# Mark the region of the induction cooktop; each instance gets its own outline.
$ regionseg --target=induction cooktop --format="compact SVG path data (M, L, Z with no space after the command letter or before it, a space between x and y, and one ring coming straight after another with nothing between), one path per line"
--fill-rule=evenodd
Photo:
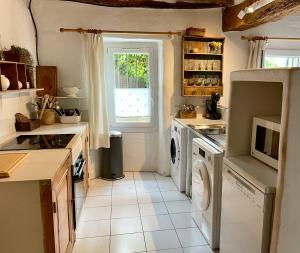
M17 137L11 141L1 146L0 145L0 150L2 151L13 150L30 150L51 149L61 149L66 148L71 140L74 136L74 134L56 134L52 135L21 135Z

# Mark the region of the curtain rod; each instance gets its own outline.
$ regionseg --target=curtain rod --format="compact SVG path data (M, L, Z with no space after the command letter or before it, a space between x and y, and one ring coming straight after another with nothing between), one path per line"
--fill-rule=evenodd
M69 32L86 33L90 33L99 34L103 33L118 34L142 34L149 35L153 34L164 35L177 35L179 36L183 33L179 32L170 32L172 31L166 32L158 32L140 31L120 31L108 30L90 29L77 28L77 29L60 28L60 32Z
M247 41L256 40L292 40L297 41L299 40L300 42L300 38L293 37L295 38L289 37L291 38L285 37L271 37L255 36L253 37L241 36L241 39L244 40L249 40Z

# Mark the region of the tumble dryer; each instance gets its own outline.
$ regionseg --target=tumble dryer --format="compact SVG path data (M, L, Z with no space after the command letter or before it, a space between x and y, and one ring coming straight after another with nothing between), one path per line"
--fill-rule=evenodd
M192 201L193 209L192 216L208 243L212 249L219 249L220 233L221 200L222 172L223 151L216 149L200 138L195 138L193 141L193 154L192 177Z
M187 148L187 128L182 125L178 122L174 120L171 125L171 134L170 149L171 171L171 176L179 191L184 192L185 190L186 184L187 156L187 152L186 154Z

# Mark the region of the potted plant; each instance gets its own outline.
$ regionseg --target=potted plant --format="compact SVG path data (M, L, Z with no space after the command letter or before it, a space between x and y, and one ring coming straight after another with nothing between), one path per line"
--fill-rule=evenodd
M219 42L213 41L209 43L209 53L214 54L221 54L222 42Z
M4 50L3 52L5 60L10 61L25 63L26 65L33 66L33 59L31 53L25 48L20 47L15 45L12 45L10 49L11 50Z

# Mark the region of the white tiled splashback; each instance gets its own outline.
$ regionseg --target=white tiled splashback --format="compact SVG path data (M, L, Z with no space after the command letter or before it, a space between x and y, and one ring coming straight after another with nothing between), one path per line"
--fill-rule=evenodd
M35 95L35 93L31 92L25 93L18 93L0 94L0 137L15 132L15 125L14 127L15 119L15 114L19 112L27 116L29 116L29 111L27 107L27 105L32 99Z

